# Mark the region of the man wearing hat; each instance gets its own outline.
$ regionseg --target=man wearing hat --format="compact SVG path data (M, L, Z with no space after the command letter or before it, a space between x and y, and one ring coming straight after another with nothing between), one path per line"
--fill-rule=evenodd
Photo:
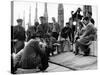
M23 20L21 19L17 19L17 21L18 25L14 26L13 31L13 38L14 48L14 52L17 53L22 49L24 48L24 42L26 37L25 36L25 30L22 26L22 24Z
M37 27L37 36L42 37L40 38L45 38L48 34L49 27L47 21L46 23L46 18L43 16L41 16L40 19L41 24Z

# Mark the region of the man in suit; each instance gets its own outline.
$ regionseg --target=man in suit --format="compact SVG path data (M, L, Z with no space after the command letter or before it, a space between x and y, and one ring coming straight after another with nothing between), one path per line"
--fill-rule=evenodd
M52 35L55 39L56 38L57 41L58 39L59 34L60 30L60 27L58 23L56 21L54 17L52 17L53 24Z
M22 24L23 20L21 19L17 19L17 21L18 25L14 26L13 29L13 40L12 40L14 45L14 49L15 51L13 52L17 53L22 49L24 48L24 42L26 38L25 34L25 30L22 26Z
M79 48L83 51L85 56L89 55L90 48L89 50L88 46L92 43L90 42L93 41L95 37L96 33L94 26L90 21L88 17L86 17L83 19L83 23L87 26L84 28L84 31L82 35L79 37L81 38L76 41L75 54L76 56L79 52Z
M37 28L37 36L41 37L39 38L44 38L48 36L48 32L49 28L48 23L46 23L46 18L42 16L40 18L41 23Z

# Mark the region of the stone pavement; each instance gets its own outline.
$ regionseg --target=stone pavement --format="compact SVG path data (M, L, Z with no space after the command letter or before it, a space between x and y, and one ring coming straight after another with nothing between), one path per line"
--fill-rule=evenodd
M58 55L50 57L50 62L55 63L53 64L57 64L63 66L67 68L67 67L72 70L84 70L97 69L97 57L90 56L76 55L76 56L71 52L64 52L66 53L62 53Z
M92 70L97 69L97 57L92 56L88 56L76 55L76 56L71 52L65 52L58 54L57 54L56 50L54 53L55 55L50 57L49 63L49 67L47 68L45 72L58 72L69 71L84 70ZM28 73L37 73L35 72L39 70L34 69L29 69L31 70L27 69L29 70L22 69L18 69L17 72L17 74L21 74L20 73L22 74L25 73L23 74Z
M45 72L63 72L70 71L85 70L92 70L97 69L97 57L89 56L85 56L79 55L75 56L72 52L64 52L66 53L62 53L54 56L51 56L49 62L49 66L46 70ZM21 74L32 73L38 73L36 72L37 70L39 74L39 70L35 69L18 69L17 72L17 74Z
M58 72L71 71L70 69L60 66L55 64L49 63L49 67L47 68L45 72ZM16 72L18 74L24 74L37 73L41 73L39 69L23 69L19 68Z
M46 70L46 72L60 72L67 71L71 71L71 70L62 66L57 65L52 63L49 63L49 66Z

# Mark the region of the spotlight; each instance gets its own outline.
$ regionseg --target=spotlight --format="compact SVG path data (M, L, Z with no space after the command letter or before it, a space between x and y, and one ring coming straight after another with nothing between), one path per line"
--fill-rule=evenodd
M73 25L76 25L76 22L74 20Z

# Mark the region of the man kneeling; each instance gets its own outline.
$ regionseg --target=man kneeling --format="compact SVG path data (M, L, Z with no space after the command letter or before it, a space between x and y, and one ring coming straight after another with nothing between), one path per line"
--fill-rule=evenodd
M42 71L46 70L48 66L48 58L45 51L45 48L41 47L39 43L41 42L36 39L35 40L31 39L24 48L24 49L19 52L14 56L16 57L13 57L14 63L13 61L14 65L14 69L15 67L17 71L17 68L30 69L36 69L37 68L41 70Z
M81 38L76 41L75 54L76 56L79 52L79 48L83 51L85 56L89 55L89 52L90 50L88 46L92 43L90 42L93 41L96 35L96 30L94 26L90 21L88 17L86 17L83 19L83 23L84 23L86 27L84 28L84 32L82 31L83 32L81 36L79 37Z

